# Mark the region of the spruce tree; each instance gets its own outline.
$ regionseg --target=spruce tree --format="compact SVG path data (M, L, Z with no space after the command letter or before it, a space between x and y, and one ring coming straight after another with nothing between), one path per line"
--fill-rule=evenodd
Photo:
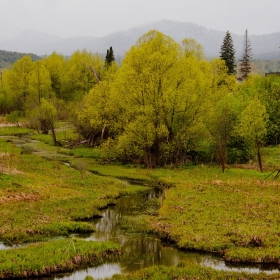
M250 65L252 58L252 51L251 44L248 37L248 33L247 28L245 32L244 42L244 46L242 57L240 61L241 62L239 71L242 79L244 79L250 74L251 70L251 63Z
M224 60L226 65L228 69L228 74L236 74L235 67L236 67L235 62L235 51L232 38L230 33L231 32L227 31L223 41L223 45L221 46L220 57L223 61Z
M107 65L111 65L112 62L115 61L113 50L112 45L108 51L107 49L106 59L105 57L105 62Z

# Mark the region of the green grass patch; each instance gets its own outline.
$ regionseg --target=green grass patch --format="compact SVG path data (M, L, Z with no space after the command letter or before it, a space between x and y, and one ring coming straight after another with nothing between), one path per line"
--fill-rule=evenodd
M117 165L106 165L94 164L96 165L91 165L89 168L90 171L94 171L102 175L114 177L118 178L129 179L151 180L151 176L153 173L153 171L148 169L144 169L132 167L128 167Z
M220 279L229 280L238 279L243 280L247 279L254 280L266 280L279 279L280 275L279 273L275 274L267 275L263 273L257 274L244 273L223 271L218 271L210 268L204 267L194 263L189 263L181 263L179 266L175 267L156 266L140 270L140 271L127 275L116 275L111 278L114 280L152 280L190 280L222 280Z
M72 271L83 265L97 265L106 261L116 259L120 253L119 246L112 243L102 243L90 241L86 241L75 239L66 239L62 240L58 240L54 241L29 245L23 248L6 250L0 250L0 278L27 277L41 276L61 272Z
M35 133L33 129L31 129L23 127L1 127L0 130L0 136L18 136L34 134Z
M163 180L174 183L176 187L165 191L166 197L157 217L151 218L151 223L161 236L170 238L177 243L180 248L226 254L228 261L257 262L263 262L268 259L272 262L280 262L279 248L280 241L279 226L280 193L278 183L262 180L268 175L255 170L237 169L230 169L222 174L218 168L203 166L193 168L178 170L156 170L157 176ZM239 249L244 247L246 250Z
M67 149L63 149L62 148L61 153L69 155L76 157L92 158L96 159L100 158L100 151L98 148L90 147L77 147L75 148Z
M66 131L63 130L63 128L59 129L60 128L56 129L56 136L57 140L63 144L66 144L70 142L71 141L75 141L77 138L78 140L78 135L75 133L73 129L70 129ZM53 140L51 135L50 133L48 134L40 134L32 135L31 139L32 139L44 142L46 144L54 145L53 144Z

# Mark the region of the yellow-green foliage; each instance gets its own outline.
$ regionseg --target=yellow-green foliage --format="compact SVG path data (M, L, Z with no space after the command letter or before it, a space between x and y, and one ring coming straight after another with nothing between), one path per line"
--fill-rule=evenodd
M226 174L222 174L214 167L197 167L185 170L166 171L165 174L158 172L160 177L176 184L176 188L172 188L166 191L166 198L159 212L159 216L154 220L153 225L163 237L167 236L176 242L182 248L214 252L225 253L228 260L248 262L279 262L280 258L279 214L280 204L280 196L278 183L263 181L267 174L260 175L255 171L236 169L227 170ZM239 249L244 247L246 250Z
M0 278L25 277L29 277L43 275L47 275L53 273L73 270L79 266L86 264L96 265L106 261L117 257L119 253L119 246L112 243L104 243L74 239L66 239L64 240L58 240L50 242L41 243L30 245L24 248L5 250L0 251Z

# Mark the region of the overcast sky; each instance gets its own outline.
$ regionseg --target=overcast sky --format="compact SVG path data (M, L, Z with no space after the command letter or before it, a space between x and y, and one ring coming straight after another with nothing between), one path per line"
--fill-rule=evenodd
M33 29L62 37L81 36L95 36L100 37L114 32L131 28L164 19L185 22L192 22L213 29L224 31L229 30L230 32L242 35L247 28L250 35L271 33L280 31L280 0L0 0L0 41L9 36L28 29Z

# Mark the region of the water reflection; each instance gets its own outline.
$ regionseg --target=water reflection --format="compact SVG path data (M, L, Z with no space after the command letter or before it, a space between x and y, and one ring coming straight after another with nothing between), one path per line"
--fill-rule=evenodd
M122 273L132 272L148 266L158 265L175 266L180 262L185 260L192 261L200 264L202 256L197 253L189 253L187 254L163 243L157 236L143 232L141 233L129 233L123 229L121 222L128 217L136 217L151 210L151 208L156 206L150 201L157 200L158 205L162 203L162 191L156 188L155 190L146 194L132 197L123 197L119 199L117 205L111 206L102 213L102 218L95 222L96 232L85 238L88 240L101 241L112 241L121 245L123 254L119 262ZM137 227L137 225L133 225L133 219L128 219L132 224L126 226L130 228ZM78 280L83 278L74 278Z
M254 264L250 266L251 265L243 264L232 264L226 263L222 260L213 258L203 258L201 265L214 268L217 270L223 270L236 272L240 272L257 273L264 272L267 274L279 273L279 267L276 266L278 265L270 265L268 266L264 264Z
M111 277L115 274L119 274L121 273L121 269L119 264L103 264L105 265L101 265L95 268L90 268L80 271L78 271L67 276L63 275L64 276L57 276L53 279L75 280L80 279L85 279L85 277L89 275L95 279L102 279Z

